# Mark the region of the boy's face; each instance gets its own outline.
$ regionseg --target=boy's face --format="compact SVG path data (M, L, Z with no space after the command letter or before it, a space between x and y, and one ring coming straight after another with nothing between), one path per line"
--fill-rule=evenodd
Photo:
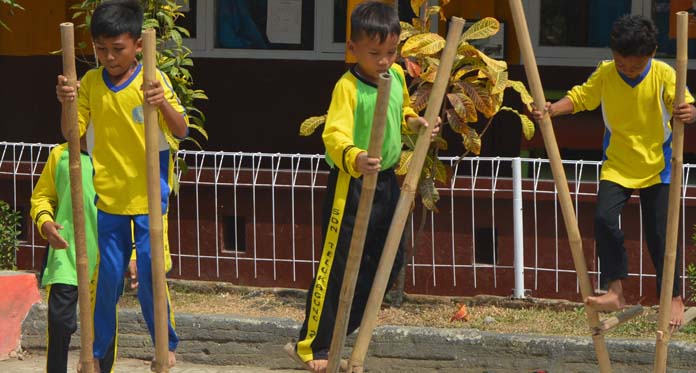
M134 39L128 32L114 37L99 37L93 40L94 45L98 59L108 73L110 77L118 79L128 73L136 60L136 54L141 51L141 39Z
M365 77L375 82L378 80L380 74L388 71L389 67L395 62L397 55L397 51L399 40L399 35L391 34L380 43L378 34L371 38L365 35L361 37L356 41L348 41L348 49L356 58L360 73L366 75Z
M626 76L630 79L634 79L638 77L645 69L650 60L654 55L654 54L647 56L624 56L616 52L612 52L615 64L618 71Z

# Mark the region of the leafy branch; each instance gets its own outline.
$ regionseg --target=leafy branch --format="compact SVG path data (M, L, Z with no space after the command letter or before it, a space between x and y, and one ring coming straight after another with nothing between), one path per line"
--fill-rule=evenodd
M0 0L0 3L9 7L9 13L10 15L14 15L14 11L17 10L24 10L24 8L14 0ZM1 27L8 31L11 31L9 27L1 20L0 21L0 27Z
M21 233L21 216L19 212L14 210L7 202L0 200L0 270L14 270L16 266L15 254L19 243L17 236Z

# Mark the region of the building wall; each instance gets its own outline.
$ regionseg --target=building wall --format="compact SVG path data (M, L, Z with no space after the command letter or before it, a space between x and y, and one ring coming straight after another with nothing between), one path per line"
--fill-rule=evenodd
M8 12L9 7L3 4L1 8L0 18L11 30L0 29L0 56L45 56L61 49L60 23L67 22L81 23L81 19L75 20L71 19L73 13L69 8L73 4L78 2L75 0L21 0L17 2L26 10L14 10L13 15ZM75 29L75 36L76 42L85 42L89 39L85 29Z
M202 142L206 150L296 153L323 153L320 135L304 138L297 135L299 125L305 117L326 113L334 83L346 69L344 61L268 60L195 58L192 71L197 88L205 90L211 100L198 103L207 117L206 128L210 139ZM48 53L60 48L58 24L69 19L68 1L23 0L22 4L28 10L3 19L13 29L12 33L0 30L0 71L6 72L0 90L3 113L0 137L3 141L55 143L62 142L59 127L60 108L55 96L54 85L61 68L60 57ZM556 136L564 157L596 155L600 148L603 129L600 113L591 113L555 119ZM500 114L484 138L483 155L515 156L525 149L533 155L543 156L543 141L538 133L530 143L521 139L519 124L513 116ZM491 1L451 1L447 11L469 19L494 16L506 22L507 53L512 79L525 81L523 68L518 65L519 54L506 0ZM541 66L542 85L547 89L564 90L585 80L593 68ZM266 275L256 277L243 267L239 279L224 271L225 280L248 285L305 287L310 279L306 275L296 283L287 283L287 268L278 268L279 280L269 282ZM497 290L488 288L487 281L481 281L481 288L466 286L444 290L427 282L417 284L411 290L426 293L449 294L466 294L506 290L513 287L510 282L502 282ZM457 155L462 153L461 141L455 134L445 132L451 148L442 155ZM12 180L0 179L0 197L10 201ZM511 239L510 227L500 227L500 244L508 245ZM437 283L451 283L451 272L437 271ZM519 98L513 93L506 95L506 105L519 105ZM190 232L184 232L181 243L186 247L195 239ZM17 197L20 205L27 210L29 197L27 192ZM591 229L583 217L584 241L591 240ZM269 216L259 218L259 230L268 229ZM458 283L467 284L470 273L457 273ZM193 214L185 207L181 213L184 220L190 222ZM29 259L23 251L20 256L22 268L28 268ZM687 141L685 145L686 152L696 152L696 143ZM212 274L212 264L203 260L205 276ZM472 233L462 229L458 234L464 243ZM465 198L456 198L459 207L471 203ZM213 231L205 231L204 240L215 239ZM439 232L438 241L447 242L447 232ZM470 248L462 247L461 256L471 255ZM194 264L182 263L188 274ZM687 127L686 136L694 136L692 127ZM203 188L199 193L204 198L211 198ZM689 74L692 87L696 85L693 74ZM511 209L506 206L501 206L502 215ZM553 212L554 205L548 202L546 209ZM79 75L87 69L86 65L80 65ZM553 296L552 293L539 292L538 296ZM309 265L301 273L312 273ZM263 265L262 272L273 270ZM573 282L574 275L564 279ZM193 148L189 142L183 148ZM479 269L484 276L488 270ZM30 190L28 183L22 190ZM443 251L437 255L448 255ZM552 232L543 233L550 237Z
M454 16L461 17L470 22L487 17L493 17L500 21L505 23L506 60L511 64L518 64L520 57L518 43L515 34L515 30L508 2L508 0L495 0L491 1L451 1L444 9L447 18ZM444 22L441 22L440 29L444 29Z
M193 74L196 88L205 90L211 100L196 103L207 116L206 129L211 137L206 141L198 136L205 149L211 150L322 153L323 149L318 135L308 138L297 137L297 127L306 117L326 113L334 83L347 68L343 61L263 60L215 58L194 58ZM59 23L69 19L71 0L56 1L28 0L22 2L26 9L4 20L13 29L12 33L0 31L0 70L8 72L0 90L6 106L4 122L9 125L0 126L0 140L53 143L62 142L58 124L60 110L53 88L56 77L62 71L60 57L48 54L60 48ZM506 23L507 58L510 63L510 78L524 81L524 70L515 64L519 55L506 0L481 2L452 2L445 8L448 14L471 19L493 16ZM521 149L539 149L543 147L538 134L531 143L520 139L519 124L513 115L500 114L484 138L483 155L517 155ZM568 132L571 142L560 141L560 146L581 149L598 149L603 128L596 114L581 117L558 119L559 124L567 122L573 125L559 125L559 138ZM592 69L541 67L546 89L565 89L584 80ZM460 137L446 132L451 147L445 155L457 155L463 152ZM508 93L505 105L521 108L517 94ZM78 65L78 76L86 71L87 64ZM184 143L183 148L193 148L191 143ZM85 37L84 32L77 30L77 36ZM348 5L353 6L358 2L351 0Z

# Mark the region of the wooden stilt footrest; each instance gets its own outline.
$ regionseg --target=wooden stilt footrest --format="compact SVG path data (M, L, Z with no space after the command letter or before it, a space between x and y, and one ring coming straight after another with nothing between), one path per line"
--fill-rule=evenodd
M603 333L634 318L642 314L644 309L642 305L636 305L611 317L601 321L600 326L600 331Z
M684 321L682 325L683 326L687 325L689 323L695 319L696 319L696 307L691 307L685 312L684 317Z
M684 319L680 329L686 326L687 325L696 318L696 307L690 307L685 311L684 315Z

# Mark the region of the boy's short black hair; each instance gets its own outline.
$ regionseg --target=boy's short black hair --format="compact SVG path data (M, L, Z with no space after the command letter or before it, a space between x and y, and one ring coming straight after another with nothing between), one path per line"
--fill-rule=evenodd
M354 42L365 36L371 39L377 35L381 44L388 36L394 34L398 36L401 34L401 27L398 15L393 6L377 1L365 1L357 6L353 11L351 15L351 31L350 40Z
M139 0L106 0L96 7L91 20L90 31L93 39L101 37L113 37L128 33L135 41L141 37L144 14L143 9Z
M624 15L614 22L610 35L610 46L611 50L623 56L637 56L642 57L652 55L657 47L657 30L652 21L644 17L637 15Z

